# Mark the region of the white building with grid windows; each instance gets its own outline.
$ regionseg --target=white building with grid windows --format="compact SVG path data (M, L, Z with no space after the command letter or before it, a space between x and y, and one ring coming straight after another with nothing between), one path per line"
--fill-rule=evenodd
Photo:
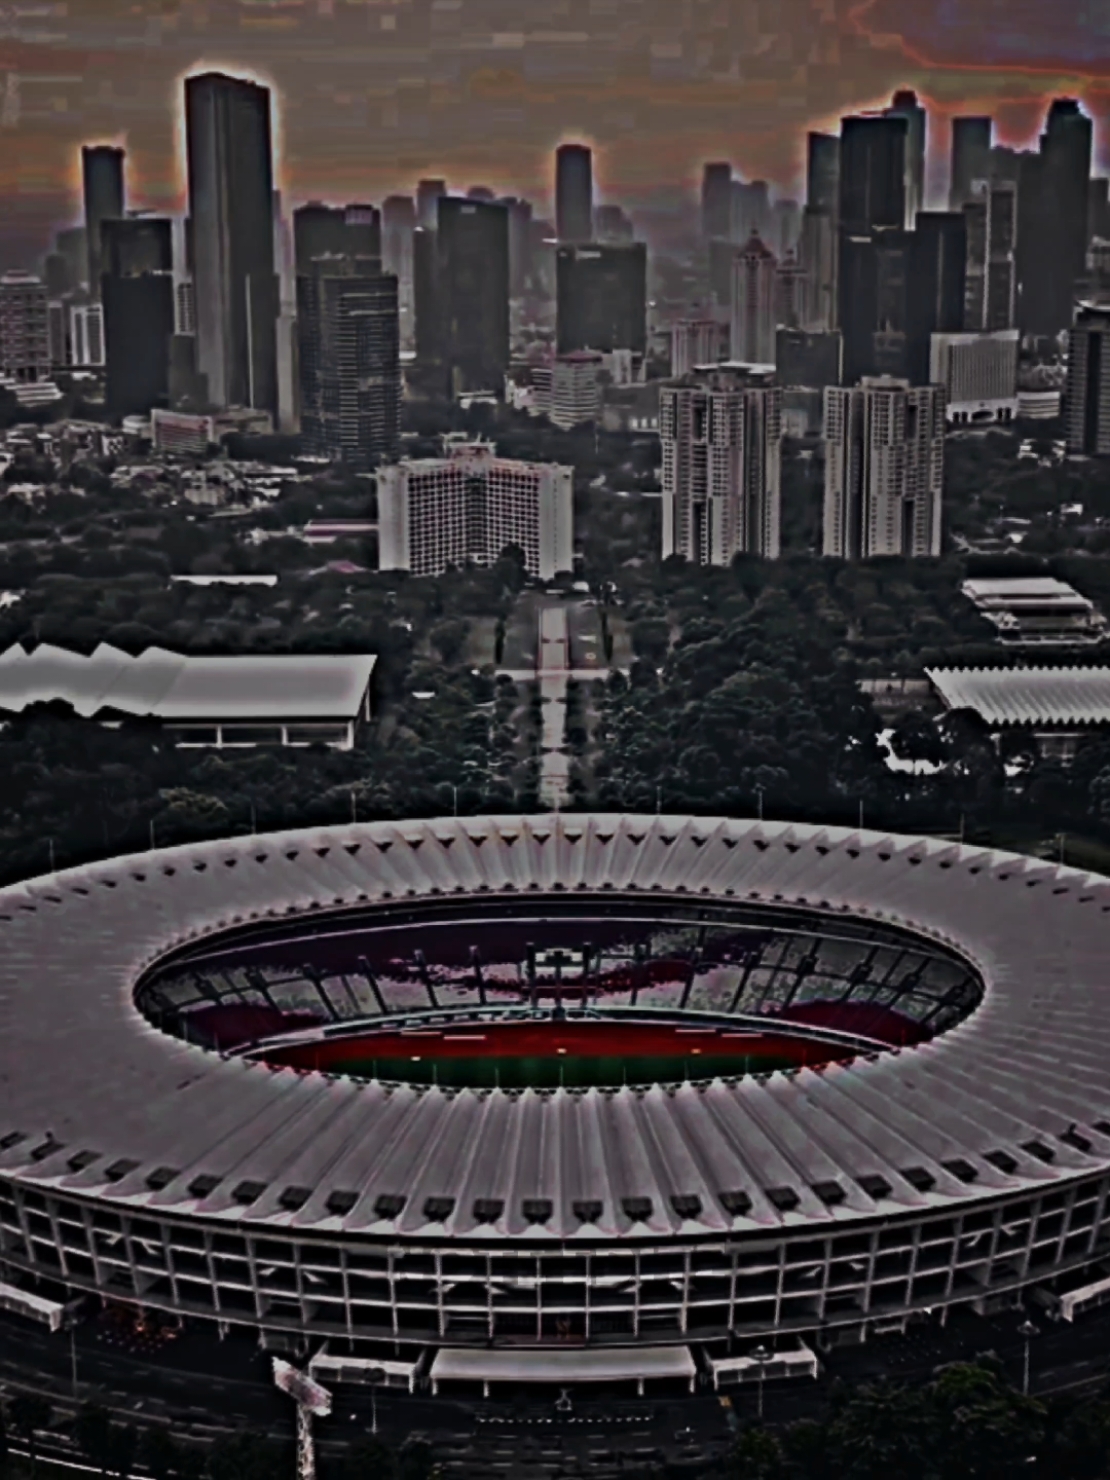
M380 569L410 570L414 575L437 575L452 567L493 564L509 545L522 549L528 574L546 580L573 567L573 470L566 466L532 463L498 457L494 445L479 441L447 442L444 457L408 460L381 468L378 473Z

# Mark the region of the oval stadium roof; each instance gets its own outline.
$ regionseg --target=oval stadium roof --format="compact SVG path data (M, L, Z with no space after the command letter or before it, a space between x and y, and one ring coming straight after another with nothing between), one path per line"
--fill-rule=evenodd
M17 885L0 892L0 1176L205 1218L385 1236L569 1241L814 1227L1007 1193L1096 1172L1110 1155L1110 1024L1106 1012L1110 881L1032 859L931 840L821 827L695 818L586 814L394 822L224 840L112 860ZM157 1031L133 1005L136 978L171 948L256 918L432 895L531 897L559 886L654 898L762 901L911 925L969 957L987 985L981 1006L955 1028L921 1047L765 1077L634 1089L488 1091L361 1083L224 1058ZM836 1181L845 1195L825 1200L812 1190ZM541 1223L523 1217L523 1205L546 1209Z

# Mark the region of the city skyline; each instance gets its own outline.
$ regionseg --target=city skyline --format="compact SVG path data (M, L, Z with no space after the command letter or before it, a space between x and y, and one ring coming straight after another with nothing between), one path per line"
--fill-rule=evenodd
M575 139L593 146L598 196L643 207L691 195L704 160L729 157L746 178L762 178L800 199L807 128L835 128L840 116L885 104L898 87L914 88L930 113L926 203L940 205L946 186L950 117L962 113L992 113L1000 142L1034 146L1051 95L1078 96L1095 121L1096 169L1107 169L1110 87L1099 59L1100 37L1043 4L1030 4L1026 34L1041 34L1035 60L1015 55L988 0L963 7L958 27L943 19L939 0L907 16L876 0L837 20L834 8L792 0L776 7L773 31L756 13L676 16L668 10L616 0L605 23L571 0L554 10L545 31L512 31L503 0L467 0L466 9L420 2L388 7L343 1L147 0L128 8L78 2L56 34L39 21L17 21L6 41L1 122L20 144L0 161L0 191L11 204L9 233L38 240L78 215L80 144L115 143L128 147L129 191L136 206L173 211L184 208L181 92L185 76L211 69L257 80L274 89L276 181L287 200L373 198L412 189L421 175L444 175L455 190L479 183L536 200L543 214L550 210L556 145ZM927 52L920 39L923 12L938 16Z

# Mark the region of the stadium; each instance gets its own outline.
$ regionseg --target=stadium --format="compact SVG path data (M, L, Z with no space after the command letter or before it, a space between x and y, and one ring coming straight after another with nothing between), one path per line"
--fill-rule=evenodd
M59 1326L74 1302L98 1301L300 1355L318 1377L498 1396L526 1384L609 1384L632 1391L682 1390L816 1368L817 1353L965 1305L989 1314L1030 1296L1067 1319L1110 1289L1110 1027L1106 1012L1110 880L1038 860L936 840L812 826L687 817L569 814L377 823L201 843L76 868L0 891L0 1304Z

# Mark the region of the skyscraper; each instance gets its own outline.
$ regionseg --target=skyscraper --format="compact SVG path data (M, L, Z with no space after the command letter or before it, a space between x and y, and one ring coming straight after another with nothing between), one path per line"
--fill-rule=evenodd
M966 116L953 118L952 129L949 210L960 210L971 198L972 186L975 181L989 178L991 173L992 133L992 119L987 116Z
M765 366L774 364L776 315L776 258L757 234L753 233L743 248L736 249L733 264L730 331L731 335L730 357L734 361Z
M839 203L839 228L844 233L865 234L879 228L904 228L906 212L906 170L908 121L904 115L862 115L843 118L840 144Z
M807 136L807 158L806 205L815 209L827 211L835 215L839 205L839 185L841 141L838 136L811 131Z
M423 179L418 182L416 200L417 226L427 230L435 230L438 219L438 201L448 195L446 183L443 179Z
M589 243L593 236L593 194L592 153L589 147L579 144L563 144L556 151L556 225L558 238L561 243Z
M935 556L940 554L945 417L943 388L936 386L911 387L905 381L887 377L865 378L858 388L828 387L824 392L825 476L823 554L846 559L864 559L876 556Z
M1074 324L1069 335L1068 371L1064 407L1067 446L1069 451L1090 456L1110 456L1110 304L1080 303L1077 308Z
M531 276L533 209L530 201L515 197L502 197L499 203L508 211L510 299L519 299L525 294Z
M925 208L924 186L927 118L926 111L919 103L915 92L911 90L898 90L894 95L891 104L884 110L887 117L905 117L907 121L907 132L905 170L905 213L904 224L908 230L913 228L917 213Z
M1051 326L1045 332L1056 332L1072 326L1076 284L1084 274L1087 245L1087 227L1093 141L1091 119L1083 114L1076 99L1055 99L1050 107L1044 133L1041 137L1043 212L1041 219L1048 232L1047 258L1054 268L1045 286L1050 290Z
M732 188L732 167L730 163L717 161L704 164L701 191L701 229L703 241L722 240L729 239L731 234Z
M87 258L88 288L94 297L99 297L102 259L101 228L104 221L124 216L125 201L124 182L124 149L110 146L84 146L82 150L82 169Z
M594 240L600 243L622 243L632 241L634 236L633 223L621 207L615 204L601 204L594 209Z
M727 566L738 553L777 558L780 552L782 393L771 372L728 366L698 371L660 389L659 422L663 465L662 558L679 555L693 563Z
M907 348L906 355L906 373L912 385L928 385L930 377L931 337L936 334L951 334L961 332L965 319L965 285L967 254L967 236L964 215L959 212L923 212L918 212L916 230L910 235L910 259L906 315Z
M502 392L509 361L509 242L508 213L504 205L445 197L439 199L436 237L434 298L439 321L439 345L444 385L452 397L470 391Z
M559 245L556 255L556 347L559 354L588 349L609 353L615 350L629 350L641 355L646 349L646 246L642 243Z
M13 270L0 276L0 373L22 384L32 384L48 380L51 367L51 355L47 296L45 286L39 278L29 273Z
M671 343L670 367L672 377L682 377L696 368L716 364L726 358L726 327L713 318L679 320L672 324L670 333Z
M351 205L344 207L331 207L319 202L310 202L294 211L293 232L295 271L298 276L309 273L312 261L317 257L342 256L380 259L382 255L381 213L374 207Z
M1035 164L1024 167L1019 182L1018 266L1019 270L1018 320L1023 332L1040 336L1055 336L1071 326L1077 285L1085 270L1089 186L1092 152L1092 124L1074 99L1060 98L1051 103Z
M301 432L307 451L362 470L371 468L381 458L395 455L399 444L401 388L397 277L381 271L379 258L315 255L297 279Z
M1017 187L1010 181L993 182L982 180L974 182L969 198L963 207L967 244L964 328L970 332L983 331L994 332L1014 326L1016 311L1016 269Z
M145 216L105 221L102 225L102 292L104 347L106 370L105 401L113 416L144 414L168 400L170 346L175 326L172 232L171 219Z
M249 406L277 414L276 323L279 307L274 258L273 187L269 89L215 72L187 78L185 85L189 204L193 235L198 371L207 378L208 397L216 407Z
M827 332L837 324L837 281L838 239L834 209L808 205L803 210L799 258L805 277L805 326L816 332Z
M754 231L766 240L770 236L772 212L767 181L760 180L747 182L736 180L732 182L732 214L731 233L734 243L745 245Z
M414 263L414 235L416 220L414 201L409 195L394 195L386 198L382 205L382 266L384 271L394 274L398 280L398 302L401 349L413 349L415 341Z

